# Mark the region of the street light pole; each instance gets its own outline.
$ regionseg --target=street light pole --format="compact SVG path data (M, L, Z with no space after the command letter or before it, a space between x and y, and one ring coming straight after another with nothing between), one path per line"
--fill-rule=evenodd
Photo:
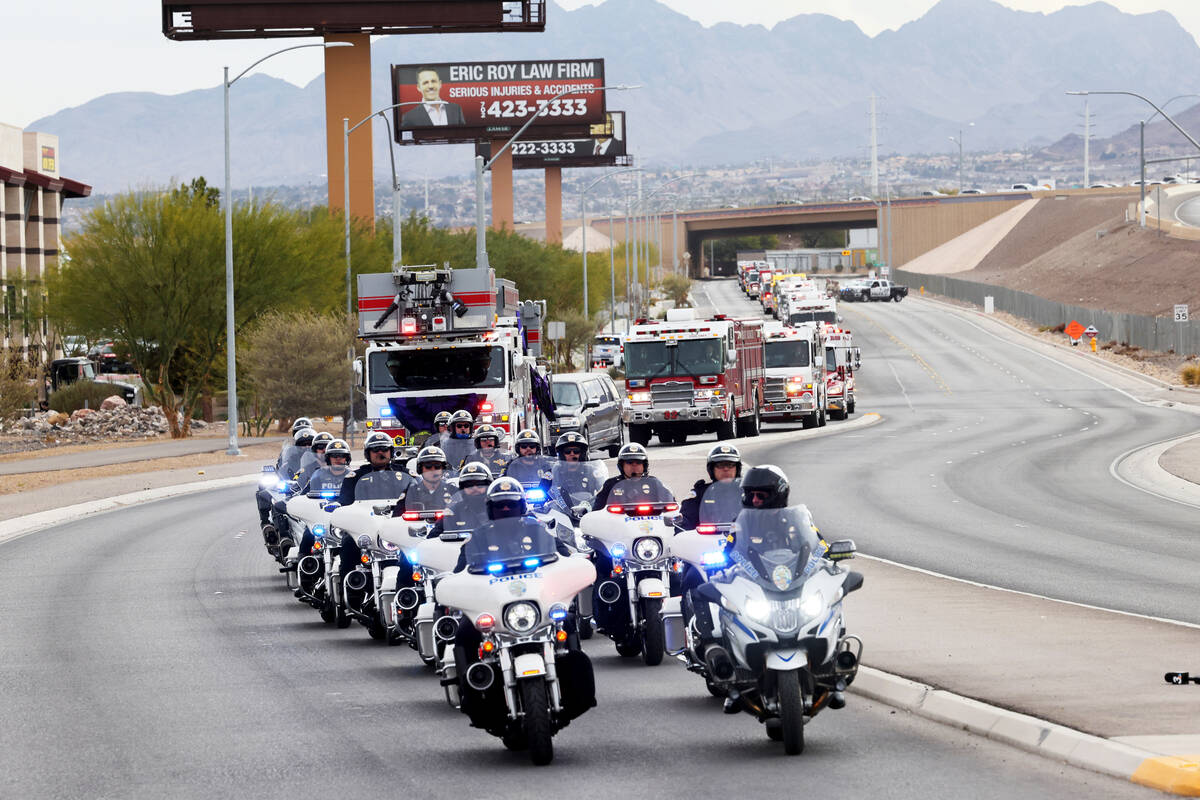
M585 203L587 194L595 185L608 178L621 174L632 172L640 172L642 168L630 168L604 174L587 185L580 193L581 243L583 270L583 315L590 320L588 289L588 252L586 244L586 234L587 228L586 207ZM611 225L609 231L611 239Z
M230 106L229 99L231 86L252 69L273 56L296 49L315 47L346 47L355 46L350 42L326 42L291 46L271 53L257 60L230 81L228 65L223 68L224 144L225 255L226 279L227 414L228 436L227 455L240 455L238 444L238 430L239 424L236 379L236 345L232 217L231 168Z

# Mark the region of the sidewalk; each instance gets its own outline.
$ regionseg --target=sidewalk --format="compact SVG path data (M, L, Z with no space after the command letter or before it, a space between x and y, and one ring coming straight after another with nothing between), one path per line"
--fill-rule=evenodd
M1163 453L1158 462L1160 467L1178 477L1196 484L1200 484L1200 436L1193 439L1180 443Z
M161 441L141 445L105 448L56 455L52 450L32 453L26 458L0 463L0 476L85 468L222 451L228 446L225 437L199 437L185 439ZM272 442L282 443L282 436L238 438L239 446L243 447Z

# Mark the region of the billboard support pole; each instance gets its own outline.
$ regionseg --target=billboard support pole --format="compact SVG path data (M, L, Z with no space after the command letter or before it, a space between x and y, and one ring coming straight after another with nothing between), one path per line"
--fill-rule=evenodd
M484 181L483 176L486 166L483 156L477 155L475 159L476 185L476 264L477 268L485 268L489 267L486 247L486 234L484 204Z
M608 234L610 241L610 333L615 335L615 254L613 236L613 217L610 205L608 216Z

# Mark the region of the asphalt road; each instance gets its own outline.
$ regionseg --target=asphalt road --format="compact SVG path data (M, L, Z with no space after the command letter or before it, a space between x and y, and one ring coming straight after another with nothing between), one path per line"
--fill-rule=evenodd
M556 762L538 770L446 706L435 679L406 647L390 648L372 642L359 625L339 632L290 596L257 537L248 489L236 489L158 502L63 526L0 545L3 625L0 629L0 797L77 798L348 797L608 797L625 792L664 797L791 795L1008 798L1016 797L1097 798L1153 797L1152 790L1050 761L855 697L845 710L820 714L809 729L806 753L789 759L748 715L725 717L697 679L670 662L652 669L618 658L610 644L595 638L586 644L595 661L600 705L555 737Z
M1109 472L1112 461L1133 447L1196 431L1197 417L1181 411L1145 405L1015 343L992 337L971 322L917 299L899 303L841 304L840 309L863 354L863 370L857 374L859 413L880 412L886 422L865 431L797 444L772 445L770 431L784 426L766 425L766 435L742 448L752 461L780 464L791 478L796 496L809 505L827 538L853 537L862 552L957 577L1106 608L1200 623L1197 576L1200 572L1196 509L1161 500L1118 481ZM713 304L732 313L753 311L732 280L704 284Z
M446 706L436 682L408 649L378 646L357 626L338 632L290 597L258 537L249 488L183 497L83 520L0 545L3 624L0 628L0 797L127 798L399 794L426 797L477 795L609 797L622 791L667 796L795 792L898 797L1151 797L1152 791L1050 761L855 697L845 710L824 712L811 724L805 755L787 759L748 715L725 717L697 679L670 662L654 669L621 659L599 638L586 643L596 663L600 705L557 736L555 766L537 771ZM866 553L976 580L1099 605L1197 621L1195 512L1128 488L1107 473L1111 460L1131 447L1195 428L1194 417L1144 406L920 302L845 306L846 324L854 329L866 363L859 379L859 412L881 411L883 424L839 436L799 441L767 436L740 442L749 461L780 463L830 539L850 535ZM655 446L652 468L678 490L700 474L698 453ZM728 283L707 285L727 311L739 311L737 289Z

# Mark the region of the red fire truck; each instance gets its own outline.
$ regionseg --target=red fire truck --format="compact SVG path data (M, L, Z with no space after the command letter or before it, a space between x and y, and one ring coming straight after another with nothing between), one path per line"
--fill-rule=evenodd
M683 443L689 435L716 432L719 439L759 435L760 415L763 402L764 359L762 320L731 320L723 314L700 320L693 309L671 309L665 321L641 321L633 326L625 342L626 399L622 410L630 441L646 444L654 434L664 443Z

